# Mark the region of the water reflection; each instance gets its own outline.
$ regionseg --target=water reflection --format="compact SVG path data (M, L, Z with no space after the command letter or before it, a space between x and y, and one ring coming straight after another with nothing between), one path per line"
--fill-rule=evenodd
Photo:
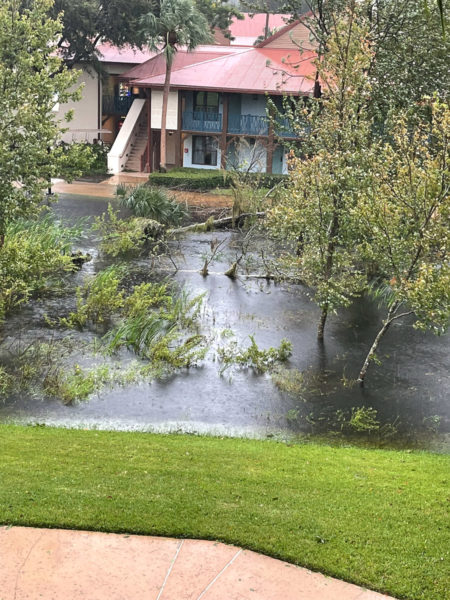
M382 315L374 301L361 299L335 317L330 317L325 343L319 344L316 339L318 311L302 286L277 285L263 280L247 279L244 274L236 281L222 275L235 258L236 250L228 243L239 241L239 234L227 232L192 234L172 244L173 258L179 268L175 273L171 261L160 264L163 274L188 287L194 294L206 292L202 316L203 331L210 337L212 347L224 330L232 330L240 342L248 343L248 335L254 335L259 347L277 346L284 337L293 342L293 356L288 365L305 373L305 384L299 394L291 395L278 389L268 376L256 376L251 372L231 370L220 376L213 351L200 368L181 373L165 381L136 384L103 391L89 400L72 406L64 406L58 401L23 395L8 398L0 408L0 420L45 423L54 425L160 431L184 431L225 435L268 436L291 436L301 432L321 433L342 428L341 416L350 416L352 407L373 407L388 439L397 432L415 439L420 435L435 431L450 432L448 337L438 337L414 330L405 322L396 322L388 332L380 348L381 365L372 365L365 389L352 385L369 346L380 325ZM74 294L66 297L49 298L30 304L9 319L5 326L6 345L18 336L25 342L69 335L63 331L51 333L46 323L46 316L53 318L74 308ZM70 222L89 214L89 221L106 210L107 200L64 195L55 209L56 214ZM93 254L94 260L73 276L73 284L78 286L87 274L97 272L110 263L98 257L96 234L87 230L79 242L80 250ZM209 277L202 277L199 272L212 237L227 241L211 268ZM150 271L148 258L130 261L130 284L148 279ZM92 333L73 333L79 347L93 338ZM75 357L81 363L93 360L81 351ZM129 361L132 357L122 354L121 360Z

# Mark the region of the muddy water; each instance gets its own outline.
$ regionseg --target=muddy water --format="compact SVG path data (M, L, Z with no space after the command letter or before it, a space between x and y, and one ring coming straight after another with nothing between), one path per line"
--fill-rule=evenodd
M172 256L179 269L175 272L170 261L159 264L162 271L195 294L206 293L201 317L203 333L210 339L211 351L201 367L177 374L165 381L137 384L105 390L86 401L66 407L58 401L35 397L10 397L0 407L0 421L32 422L70 426L160 431L182 431L232 435L290 437L300 432L319 433L341 429L340 413L348 417L352 407L364 406L376 409L384 436L371 436L380 443L399 438L411 444L450 432L450 414L449 339L415 331L407 322L395 324L388 333L380 349L381 366L372 365L366 388L343 385L343 381L354 379L383 316L373 301L362 299L329 321L325 345L318 345L316 338L317 309L302 286L275 285L262 279L247 278L243 269L240 278L234 281L222 275L235 258L239 235L232 232L190 234L172 245ZM300 393L291 395L278 389L269 376L231 369L220 375L213 347L230 342L226 335L231 329L238 341L247 344L249 335L254 335L258 345L265 348L279 344L282 338L288 338L294 346L289 366L305 373L305 383ZM48 338L51 333L45 324L44 315L65 314L74 303L71 296L32 303L7 321L5 334L11 339L19 335L24 342ZM102 214L108 202L102 199L64 195L54 210L69 223L82 216ZM79 283L88 274L99 270L107 264L98 256L96 236L88 231L77 246L95 257L74 279ZM199 273L212 238L224 242L206 278ZM132 277L141 280L149 277L149 263L147 258L131 261ZM93 338L90 333L75 334L78 347ZM91 356L80 353L73 359L82 364L90 364ZM129 355L121 355L120 360L132 360ZM57 336L68 335L60 331Z

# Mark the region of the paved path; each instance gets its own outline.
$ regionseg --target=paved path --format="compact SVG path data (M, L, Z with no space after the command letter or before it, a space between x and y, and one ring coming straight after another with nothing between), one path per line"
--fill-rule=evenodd
M83 182L76 182L70 183L60 180L54 180L52 187L52 191L58 194L68 194L99 197L106 198L113 198L118 183L124 183L128 185L137 185L148 180L148 174L131 174L127 173L114 176L99 183ZM171 195L175 196L178 201L185 202L190 206L194 206L216 208L228 208L232 206L233 201L231 196L227 195L172 190L168 190Z
M386 596L252 552L215 542L184 540L143 536L15 527L0 527L0 600L249 600L393 600Z

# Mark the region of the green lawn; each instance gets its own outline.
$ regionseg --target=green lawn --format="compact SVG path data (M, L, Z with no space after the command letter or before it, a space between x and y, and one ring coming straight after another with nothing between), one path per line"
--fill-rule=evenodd
M448 599L450 551L448 531L448 504L450 457L426 453L327 447L323 445L289 445L273 442L198 437L68 430L33 427L0 426L0 523L9 524L73 528L222 540L249 548L402 598L432 600Z

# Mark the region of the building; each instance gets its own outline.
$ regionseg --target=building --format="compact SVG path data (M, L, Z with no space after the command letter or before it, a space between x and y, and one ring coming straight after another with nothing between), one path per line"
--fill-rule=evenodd
M286 154L283 140L296 140L301 134L301 129L291 130L288 120L278 118L274 123L268 117L270 102L282 113L284 96L307 97L312 95L314 88L315 54L309 41L309 31L300 21L284 26L276 33L256 46L216 45L199 47L192 52L177 51L172 68L167 117L167 166L215 169L234 168L273 173L287 172ZM151 172L158 169L161 128L162 99L165 74L165 59L160 53L121 75L120 80L137 94L108 157L108 166L111 174L127 170ZM299 45L306 49L300 54Z
M287 167L282 140L298 139L299 131L290 131L287 123L282 120L273 126L267 116L269 97L280 110L285 96L310 96L313 89L314 57L307 27L300 21L285 25L286 15L270 15L269 28L278 31L254 47L253 42L265 31L266 15L246 15L245 19L231 24L230 33L236 39L219 44L199 47L193 52L179 51L173 64L167 121L167 162L169 166L193 166L201 168L237 168L278 173L286 171ZM109 172L116 173L123 171L151 171L158 168L160 140L162 97L165 69L164 57L148 51L125 47L120 49L109 44L101 44L98 48L99 70L82 64L79 83L83 83L82 100L59 106L58 118L71 109L74 115L63 136L64 142L83 141L92 142L101 141L112 145L108 160ZM300 56L299 45L307 50Z

